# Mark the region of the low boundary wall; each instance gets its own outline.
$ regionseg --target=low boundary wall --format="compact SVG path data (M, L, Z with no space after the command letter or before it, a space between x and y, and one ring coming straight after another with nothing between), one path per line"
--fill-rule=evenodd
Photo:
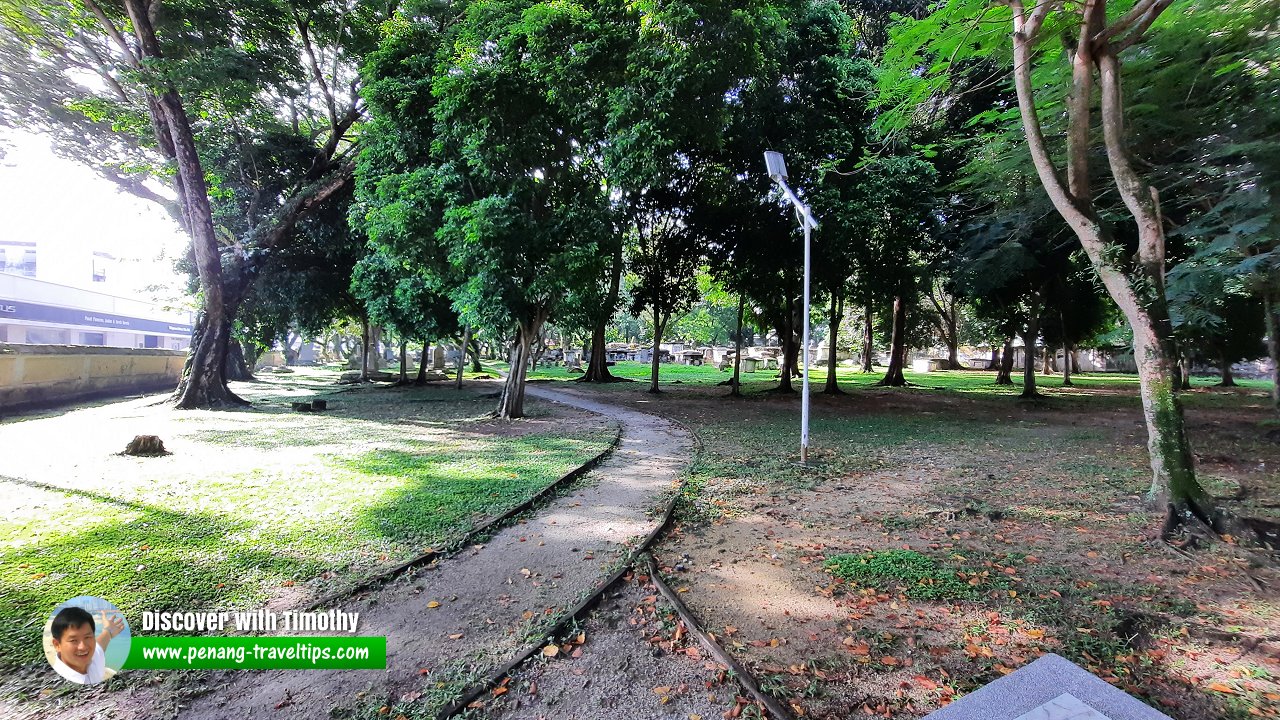
M57 405L84 399L161 391L176 387L187 355L186 351L84 346L12 344L0 343L0 414L33 407Z

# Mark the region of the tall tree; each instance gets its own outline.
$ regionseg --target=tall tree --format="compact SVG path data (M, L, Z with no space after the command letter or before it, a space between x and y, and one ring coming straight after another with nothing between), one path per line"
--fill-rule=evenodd
M659 369L662 339L671 320L688 309L697 296L696 273L702 262L703 250L701 239L686 221L682 205L684 201L675 189L652 190L631 203L634 232L631 253L631 271L639 279L632 289L632 314L638 316L646 309L651 315L653 326L650 393L659 393Z
M233 326L264 252L291 239L298 223L342 190L351 173L340 157L347 131L358 116L352 92L348 109L328 125L329 132L311 132L304 97L313 89L301 65L304 45L324 57L325 50L310 40L323 37L333 63L328 84L321 75L317 95L325 94L352 63L337 48L355 49L368 34L370 14L364 5L339 9L322 4L268 0L176 4L142 0L112 4L76 0L72 2L7 3L0 17L10 37L36 50L25 55L37 73L92 71L102 80L102 92L80 83L78 99L65 81L43 96L31 90L0 95L4 102L66 96L63 107L88 117L99 136L109 126L116 146L129 149L128 160L98 163L99 170L142 198L164 201L146 183L148 177L171 177L177 197L174 213L193 240L190 267L200 290L201 303L191 353L175 398L178 407L216 407L241 404L226 384L225 367ZM282 138L280 118L293 108L292 133L320 146L300 159ZM44 126L63 124L72 117L45 104ZM284 158L301 163L301 168L279 168L272 164ZM33 121L40 110L9 114Z
M1042 0L1031 7L1019 0L995 8L977 0L961 0L941 6L933 16L908 28L895 38L902 52L890 63L897 71L886 74L884 86L900 110L935 102L938 80L959 63L1009 48L1018 116L1035 172L1054 208L1070 228L1132 330L1153 476L1148 500L1166 512L1166 533L1186 524L1219 526L1220 516L1197 480L1179 399L1174 391L1176 355L1165 287L1166 250L1164 200L1135 165L1121 86L1122 53L1139 44L1163 16L1171 0L1142 0L1119 4L1109 16L1107 0L1090 0L1077 4ZM1121 199L1124 223L1104 211L1098 198L1104 194L1091 167L1095 157L1104 158L1112 180L1108 189ZM1061 119L1065 148L1061 158L1046 129L1047 123ZM1095 147L1095 119L1101 130L1101 152Z

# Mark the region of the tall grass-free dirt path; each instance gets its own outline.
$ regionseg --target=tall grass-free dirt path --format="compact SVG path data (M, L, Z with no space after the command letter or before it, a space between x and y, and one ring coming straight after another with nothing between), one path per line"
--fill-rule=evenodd
M489 539L439 563L337 606L341 610L360 613L358 635L388 637L388 668L384 671L291 671L233 672L222 675L218 686L184 706L178 717L194 719L241 717L308 718L342 716L345 710L418 698L435 683L500 666L530 640L530 632L584 595L606 576L633 543L660 521L655 511L662 493L671 488L691 456L692 442L687 432L675 423L645 413L584 398L574 393L529 387L529 395L606 415L622 424L621 442L615 452L585 478L578 490L558 498L531 517L497 532Z

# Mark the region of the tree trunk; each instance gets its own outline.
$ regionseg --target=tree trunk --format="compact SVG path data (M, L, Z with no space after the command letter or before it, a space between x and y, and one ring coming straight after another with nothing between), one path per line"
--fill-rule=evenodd
M1073 387L1072 374L1073 370L1072 363L1072 348L1068 345L1063 345L1063 360L1062 367L1063 381L1062 383L1063 387Z
M864 374L873 372L874 350L874 333L872 313L874 311L869 297L864 308L863 339L863 346L861 352L861 370Z
M469 323L465 323L463 337L459 350L457 377L455 387L460 390L463 385L463 378L466 361L467 352L471 341L471 327Z
M302 337L291 332L287 331L283 345L283 355L287 366L296 364L301 353L301 345L304 341ZM294 341L295 337L299 343L299 350L294 350Z
M782 353L779 364L779 384L774 391L787 393L794 392L792 380L793 376L792 367L793 347L799 344L794 339L793 329L789 321L781 328L777 328L781 343Z
M992 347L990 360L986 370L990 371L999 369L1001 357L999 348L993 345Z
M399 383L403 384L407 383L407 341L402 339L399 345Z
M666 322L655 308L654 315L654 335L652 347L651 370L651 383L648 392L655 394L661 392L659 386L660 359L661 355L660 346L663 333L665 329Z
M508 375L500 399L497 415L500 419L507 420L519 419L524 416L523 405L525 393L525 383L534 343L547 316L541 311L537 311L531 320L521 322L519 328Z
M592 332L590 358L584 375L580 380L584 382L605 383L613 382L615 380L608 368L607 361L607 345L606 340L607 320L597 323Z
M740 385L740 375L741 359L743 344L743 322L745 303L745 298L743 294L739 292L735 346L734 366L733 371L732 386L730 395L736 397L741 396Z
M424 341L417 375L415 382L416 385L425 385L429 359L429 341Z
M360 363L360 380L367 382L369 379L370 365L369 361L370 353L370 344L371 330L367 318L362 318L361 352Z
M383 366L382 359L382 328L379 326L370 326L367 332L368 344L369 348L366 355L370 372L376 373L381 371Z
M953 299L950 313L947 316L947 324L949 328L949 333L946 339L948 348L948 368L951 370L961 370L963 367L958 358L959 339L958 332L958 313Z
M1036 341L1038 334L1038 320L1029 320L1023 335L1024 347L1024 385L1020 398L1036 398L1041 396L1038 392L1036 382Z
M838 385L837 374L838 341L840 325L843 317L844 301L843 295L836 293L832 297L831 313L828 340L828 367L826 383L823 393L832 394L844 394Z
M248 404L229 390L225 369L234 314L226 303L219 246L213 223L205 175L182 98L175 88L166 87L158 94L147 91L147 102L157 142L166 156L171 156L178 168L174 183L186 229L190 235L202 300L187 362L172 399L176 407L184 409L240 406ZM138 0L125 0L124 6L132 24L140 57L139 64L164 58L146 4Z
M1280 413L1280 291L1273 289L1268 289L1263 292L1264 316L1266 331L1266 345L1268 356L1272 364L1271 404L1274 412Z
M1178 391L1190 390L1192 388L1191 381L1191 359L1189 353L1183 352L1179 352L1177 356L1177 372L1175 378L1175 386Z
M1013 385L1012 376L1012 372L1014 364L1014 349L1012 345L1012 338L1007 338L1003 346L1002 353L996 380L996 385Z
M237 381L251 381L255 379L251 369L248 364L242 342L233 339L229 344L226 366L224 371L228 380Z
M1232 364L1224 351L1220 356L1221 368L1221 380L1218 387L1236 387L1237 383L1235 382L1232 370Z
M615 248L611 270L609 291L605 307L592 329L590 361L581 380L585 382L602 383L610 383L618 380L611 373L607 365L606 335L607 327L619 298L624 259L620 242Z
M1182 409L1173 387L1175 356L1164 281L1166 247L1158 195L1132 167L1126 142L1118 50L1107 37L1106 3L1086 1L1072 58L1073 70L1071 90L1066 106L1068 119L1066 136L1068 156L1066 183L1050 154L1036 106L1033 81L1034 41L1054 3L1041 3L1028 12L1021 0L1011 0L1014 80L1028 148L1042 185L1054 206L1074 232L1103 283L1132 327L1153 478L1148 500L1167 514L1163 535L1192 520L1215 525L1218 517L1208 496L1196 481L1191 449L1186 437ZM1094 69L1098 77L1101 123L1106 156L1117 191L1137 226L1138 248L1131 264L1118 264L1114 251L1117 243L1093 204L1089 175L1095 90ZM1140 37L1168 3L1154 5L1146 15L1145 27L1129 28L1132 40Z
M877 384L881 386L905 386L907 383L904 376L904 371L906 351L906 304L902 296L894 297L894 303L889 366L884 377Z
M1149 430L1148 446L1154 477L1147 497L1154 506L1168 509L1169 520L1186 520L1194 517L1212 526L1215 520L1208 496L1196 480L1191 450L1186 436L1182 408L1173 387L1173 364L1169 347L1159 348L1154 345L1160 342L1154 324L1134 329L1134 347L1143 399L1144 414Z

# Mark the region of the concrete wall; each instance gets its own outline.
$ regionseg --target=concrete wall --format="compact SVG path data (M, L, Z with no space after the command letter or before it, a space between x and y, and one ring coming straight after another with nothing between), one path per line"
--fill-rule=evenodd
M36 345L0 343L0 413L28 407L54 405L87 398L160 391L175 388L186 358L186 351L54 345Z

